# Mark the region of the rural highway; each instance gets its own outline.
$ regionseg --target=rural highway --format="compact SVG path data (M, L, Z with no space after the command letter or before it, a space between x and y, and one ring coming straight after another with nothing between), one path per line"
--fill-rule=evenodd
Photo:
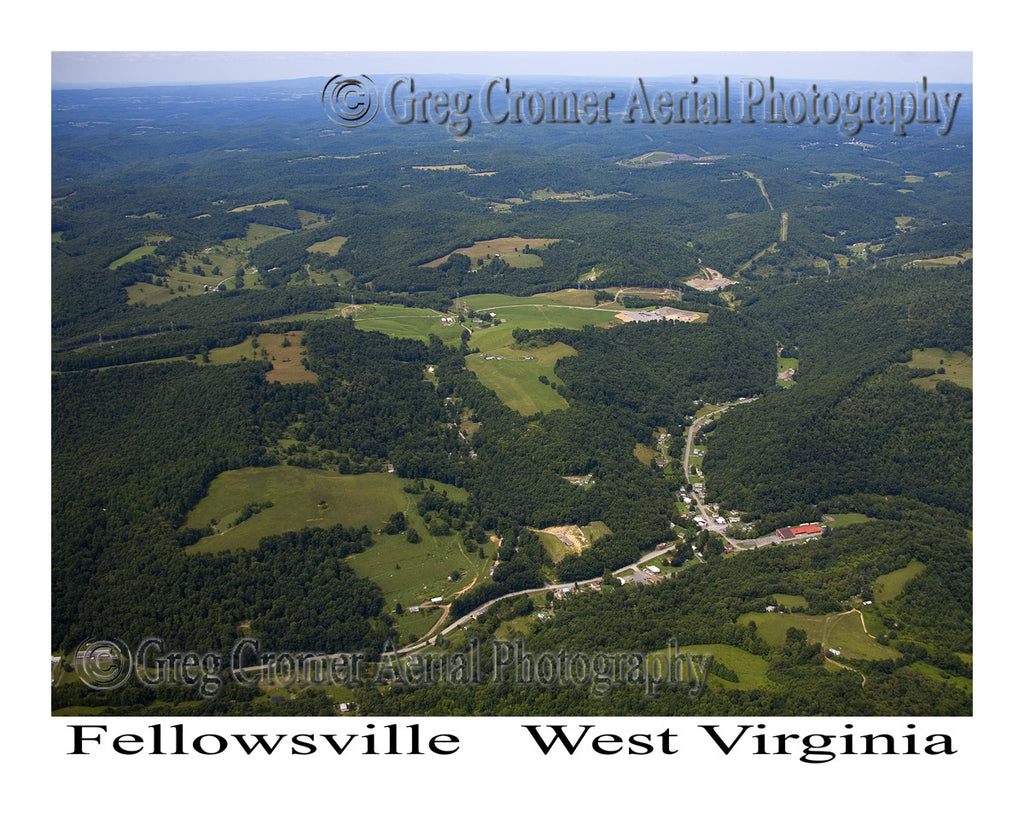
M561 589L568 586L585 585L601 580L601 575L585 580L550 584L531 589L514 591L488 601L445 627L439 634L444 635L449 633L488 610L493 605L502 600L522 595L534 594ZM616 570L618 572L630 569L636 571L642 563L660 556L674 550L675 544L649 552L633 563ZM411 653L429 647L432 643L428 640L422 640L417 643L398 650L399 655Z
M693 422L689 428L684 455L684 475L690 476L690 458L697 432L711 420L715 417L737 405L750 403L760 396L756 396L748 399L743 399L721 407ZM728 524L721 524L715 523L715 513L704 504L702 497L696 492L692 492L692 497L701 515L707 522L706 528L719 534L729 545L732 549L741 550L746 549L736 541L724 535Z
M555 583L532 589L515 591L490 600L448 625L440 631L440 635L448 634L467 622L485 612L491 606L499 601L525 594L534 594L562 588L568 585L586 585L601 579L601 576L573 583ZM696 433L712 419L735 406L753 402L757 396L722 406L692 423L688 431L684 459L684 474L688 476L690 472L689 463ZM694 499L700 512L708 522L707 528L718 533L733 549L740 550L745 548L723 534L727 525L714 523L714 516L703 503L701 499L694 492ZM633 563L614 571L618 572L626 570L637 570L642 563L667 553L675 549L674 544L645 554ZM408 654L430 646L430 640L424 639L416 643L398 650L397 654ZM435 633L437 625L430 632Z

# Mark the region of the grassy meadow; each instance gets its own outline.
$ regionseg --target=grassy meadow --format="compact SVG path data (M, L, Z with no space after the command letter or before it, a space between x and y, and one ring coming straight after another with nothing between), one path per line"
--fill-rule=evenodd
M534 249L543 249L557 240L540 238L530 239L514 236L479 241L470 246L458 248L446 255L422 265L424 267L436 267L448 260L452 253L458 253L469 257L474 265L495 255L499 256L511 266L517 268L538 267L543 265L539 256L522 252L522 248L528 245Z
M205 248L202 252L185 255L183 268L173 267L167 271L166 284L153 284L149 282L137 282L126 287L129 304L154 305L177 297L199 295L205 292L204 287L215 289L222 284L227 289L236 289L235 275L240 269L248 271L243 276L244 287L260 287L259 278L248 265L248 250L268 240L292 232L287 229L255 223L247 225L246 237L229 239L220 244ZM112 269L156 250L154 245L147 245L132 251L111 264ZM236 210L254 209L260 205L242 207Z
M707 679L707 686L716 688L745 689L770 688L772 685L767 676L769 665L765 659L737 647L724 644L701 644L695 645L679 646L676 650L676 655L700 655L713 657L712 668L716 662L724 665L738 674L739 682L725 680L711 673ZM671 652L667 650L655 652L667 659L671 658ZM680 675L686 672L681 670Z
M789 628L797 628L806 632L808 641L820 643L825 649L834 648L840 650L839 661L843 656L870 660L895 659L900 656L898 651L878 643L870 634L865 632L859 612L855 609L846 612L823 615L791 614L776 612L751 613L742 615L736 620L739 625L744 626L753 621L756 625L759 635L772 645L782 647L785 643L786 633Z
M561 383L553 371L557 359L576 354L572 348L562 343L543 346L515 343L512 331L517 328L532 330L556 328L577 329L610 321L617 322L614 309L596 309L593 292L585 290L566 290L528 297L516 297L488 294L470 296L462 299L459 303L480 314L494 313L501 323L487 327L473 327L469 347L480 352L467 357L467 367L509 407L524 415L566 408L567 403L552 387L539 381L542 375L555 384Z
M344 526L367 526L374 534L374 545L366 551L347 558L355 572L374 581L383 590L388 611L400 603L404 611L399 617L400 633L422 636L442 612L408 613L408 609L442 595L447 602L486 577L495 555L494 543L485 544L482 558L476 545L466 551L461 534L433 536L416 510L418 496L404 491L407 481L387 473L343 475L329 471L286 466L248 468L224 472L212 482L207 496L189 513L185 526L200 528L212 523L215 532L187 548L190 553L254 548L263 536L316 527ZM388 535L378 533L394 512L404 512L410 527L420 534L419 543L408 543L404 534ZM270 501L274 504L239 523L234 523L248 504ZM465 490L434 482L435 491L446 492L454 500L465 500Z
M923 350L914 350L908 366L917 369L929 369L937 371L934 375L914 379L914 383L926 389L935 389L936 384L941 381L951 381L959 386L971 389L973 384L973 357L962 351L947 351L937 348L928 348Z
M906 567L878 577L874 584L874 602L879 603L887 603L896 598L902 591L906 583L925 570L927 566L914 558Z

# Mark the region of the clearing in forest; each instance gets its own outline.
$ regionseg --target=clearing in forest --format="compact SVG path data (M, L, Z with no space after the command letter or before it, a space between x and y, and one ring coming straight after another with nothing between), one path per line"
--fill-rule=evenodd
M910 368L917 369L934 370L933 374L912 380L921 388L934 390L939 381L951 381L959 386L971 389L973 384L973 357L965 351L947 351L937 348L928 348L923 350L912 350L912 360L907 364Z
M474 579L486 577L495 553L494 544L486 544L483 558L474 542L469 550L462 533L433 534L416 507L422 495L405 491L410 482L390 473L340 474L334 471L284 466L255 467L223 472L214 479L207 494L187 516L186 528L203 528L212 524L215 533L186 548L186 552L211 552L255 548L263 536L340 524L350 527L368 526L375 542L367 551L346 558L356 573L374 581L382 589L389 608L400 602L405 610L438 596L453 597ZM420 536L418 542L410 542L404 532L388 536L380 531L396 511L404 513L408 526ZM462 503L468 497L464 489L432 481L426 487Z
M229 211L230 213L249 212L259 207L269 207L277 205L287 205L289 200L283 199L277 199L264 202L245 205L234 208Z
M312 253L321 253L336 256L342 247L348 239L348 237L342 236L336 236L326 240L316 242L306 248L307 252Z
M609 527L602 521L594 521L582 527L574 524L548 527L541 530L536 530L545 549L555 563L571 554L579 554L597 539L611 533Z
M480 261L497 255L513 267L523 267L540 266L541 259L537 256L522 251L527 246L533 249L542 249L558 240L541 238L525 238L513 236L478 241L469 246L457 248L450 253L426 263L421 267L436 267L448 260L452 253L458 253L469 257L474 267Z
M687 280L685 284L694 289L702 291L715 291L723 289L737 283L736 281L726 277L716 270L707 267L701 268L701 272L697 275Z
M859 611L854 609L845 612L816 615L769 612L742 614L736 621L738 625L746 627L751 621L755 623L759 635L771 645L780 647L785 645L787 632L791 627L806 631L808 642L821 644L824 649L834 649L840 653L834 657L870 660L897 659L900 655L897 650L877 642L873 636L865 631L865 626Z

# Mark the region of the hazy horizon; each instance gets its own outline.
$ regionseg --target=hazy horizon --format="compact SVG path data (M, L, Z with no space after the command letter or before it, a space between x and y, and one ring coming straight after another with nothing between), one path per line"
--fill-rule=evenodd
M971 52L337 52L170 52L55 51L51 53L51 89L89 89L165 85L201 85L285 81L345 74L442 74L480 76L550 76L614 78L700 76L714 77L743 75L798 80L911 83L926 77L932 83L973 84L973 56Z

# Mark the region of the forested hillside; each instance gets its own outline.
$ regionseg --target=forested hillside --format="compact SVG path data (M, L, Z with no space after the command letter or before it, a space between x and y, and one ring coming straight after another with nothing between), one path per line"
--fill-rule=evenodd
M70 669L54 689L54 709L94 706L120 713L333 713L343 701L373 713L969 714L972 702L972 147L969 105L953 139L922 131L901 140L879 126L847 140L828 127L607 128L594 140L569 127L475 130L468 136L389 124L346 131L331 128L317 100L286 85L54 93L52 204L52 647ZM440 651L522 637L534 651L662 651L670 641L717 655L706 692L666 690L649 697L627 685L600 697L586 688L492 685L452 689L370 685L272 693L229 684L210 702L191 689L87 691L71 662L83 640L163 638L170 647L227 654L239 638L258 638L265 649L363 653L371 665L388 645L418 650L426 633ZM771 539L777 528L821 524L813 540ZM229 491L210 500L215 479L242 470ZM198 519L202 501L224 507Z

